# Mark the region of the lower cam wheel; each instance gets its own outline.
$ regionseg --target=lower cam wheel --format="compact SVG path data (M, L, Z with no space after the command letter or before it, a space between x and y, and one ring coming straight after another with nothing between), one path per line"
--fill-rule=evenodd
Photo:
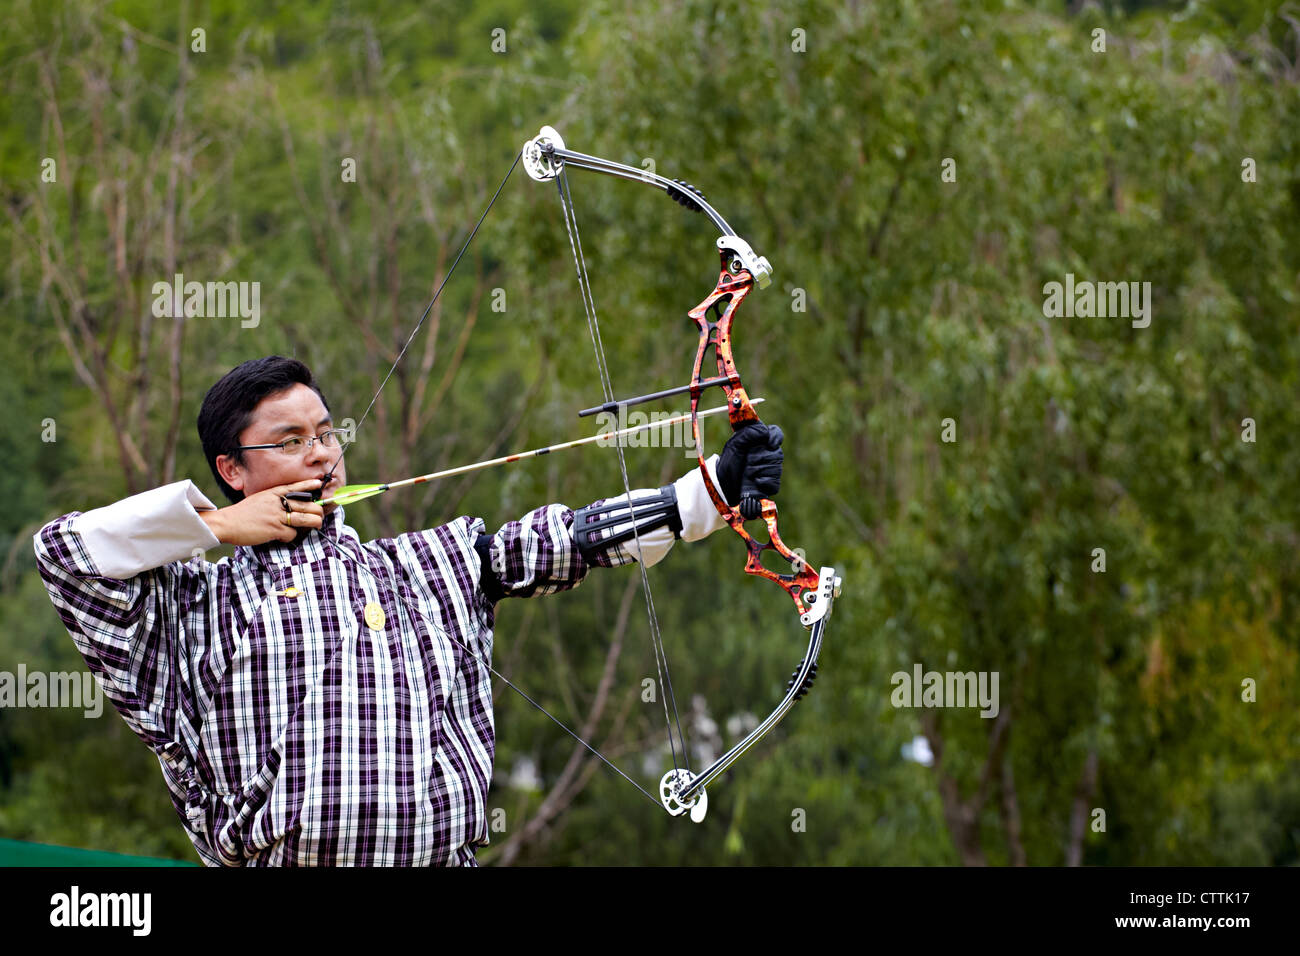
M689 771L678 769L665 774L660 782L660 798L665 809L673 816L680 816L689 811L692 821L698 823L703 820L707 812L708 802L707 794L702 788L688 800L684 801L679 798L679 794L693 783L694 777Z

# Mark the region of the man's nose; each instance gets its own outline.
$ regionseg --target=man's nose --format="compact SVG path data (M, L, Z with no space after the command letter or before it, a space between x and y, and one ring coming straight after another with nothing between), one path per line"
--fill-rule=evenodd
M317 440L312 443L306 457L306 462L313 467L329 460L329 449L325 447L323 443Z

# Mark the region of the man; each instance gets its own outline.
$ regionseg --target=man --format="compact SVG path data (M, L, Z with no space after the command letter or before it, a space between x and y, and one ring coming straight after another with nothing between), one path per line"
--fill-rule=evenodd
M308 368L297 360L274 356L240 364L211 388L197 417L201 442L217 483L232 504L219 510L187 479L85 513L73 512L47 524L34 538L41 577L78 650L127 724L157 754L171 798L199 855L207 865L475 865L475 848L488 842L486 801L493 760L494 730L489 671L495 603L503 597L529 597L577 587L591 567L660 561L677 537L694 541L725 525L708 496L698 469L660 490L634 491L635 514L622 494L573 512L560 504L545 505L487 535L483 519L463 517L437 528L362 543L337 506L290 498L295 491L328 496L347 481L327 402ZM711 466L728 501L777 493L782 462L780 428L753 424L735 433ZM236 544L235 556L208 563L200 553L221 543Z

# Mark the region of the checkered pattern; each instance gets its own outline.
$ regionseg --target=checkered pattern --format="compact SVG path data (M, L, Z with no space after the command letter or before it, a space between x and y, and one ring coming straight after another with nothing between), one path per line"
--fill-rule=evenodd
M56 519L34 536L39 568L50 596L82 656L127 724L157 754L174 805L200 857L209 865L475 865L474 849L488 842L486 798L493 764L494 732L490 677L494 613L480 586L481 565L473 544L485 528L481 519L461 518L438 528L362 543L337 509L300 544L239 547L232 558L168 563L125 579L101 576L78 529L79 512ZM500 528L491 545L492 565L508 596L528 597L577 587L589 569L571 541L572 511L550 504ZM621 549L600 564L625 564L631 557Z

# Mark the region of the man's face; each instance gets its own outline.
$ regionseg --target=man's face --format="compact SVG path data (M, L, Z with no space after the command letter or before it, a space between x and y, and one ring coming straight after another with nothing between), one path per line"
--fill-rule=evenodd
M232 487L248 496L268 488L314 478L323 478L343 450L339 445L329 448L316 441L309 450L291 454L278 449L256 449L243 451L244 464L240 465L228 456L218 456L217 465L224 480ZM304 384L296 384L289 389L267 397L254 409L252 421L239 437L239 445L251 445L277 443L294 436L308 438L318 436L333 427L331 417L316 392ZM345 463L340 462L330 482L322 490L321 497L327 497L346 483ZM325 505L326 514L336 506Z

